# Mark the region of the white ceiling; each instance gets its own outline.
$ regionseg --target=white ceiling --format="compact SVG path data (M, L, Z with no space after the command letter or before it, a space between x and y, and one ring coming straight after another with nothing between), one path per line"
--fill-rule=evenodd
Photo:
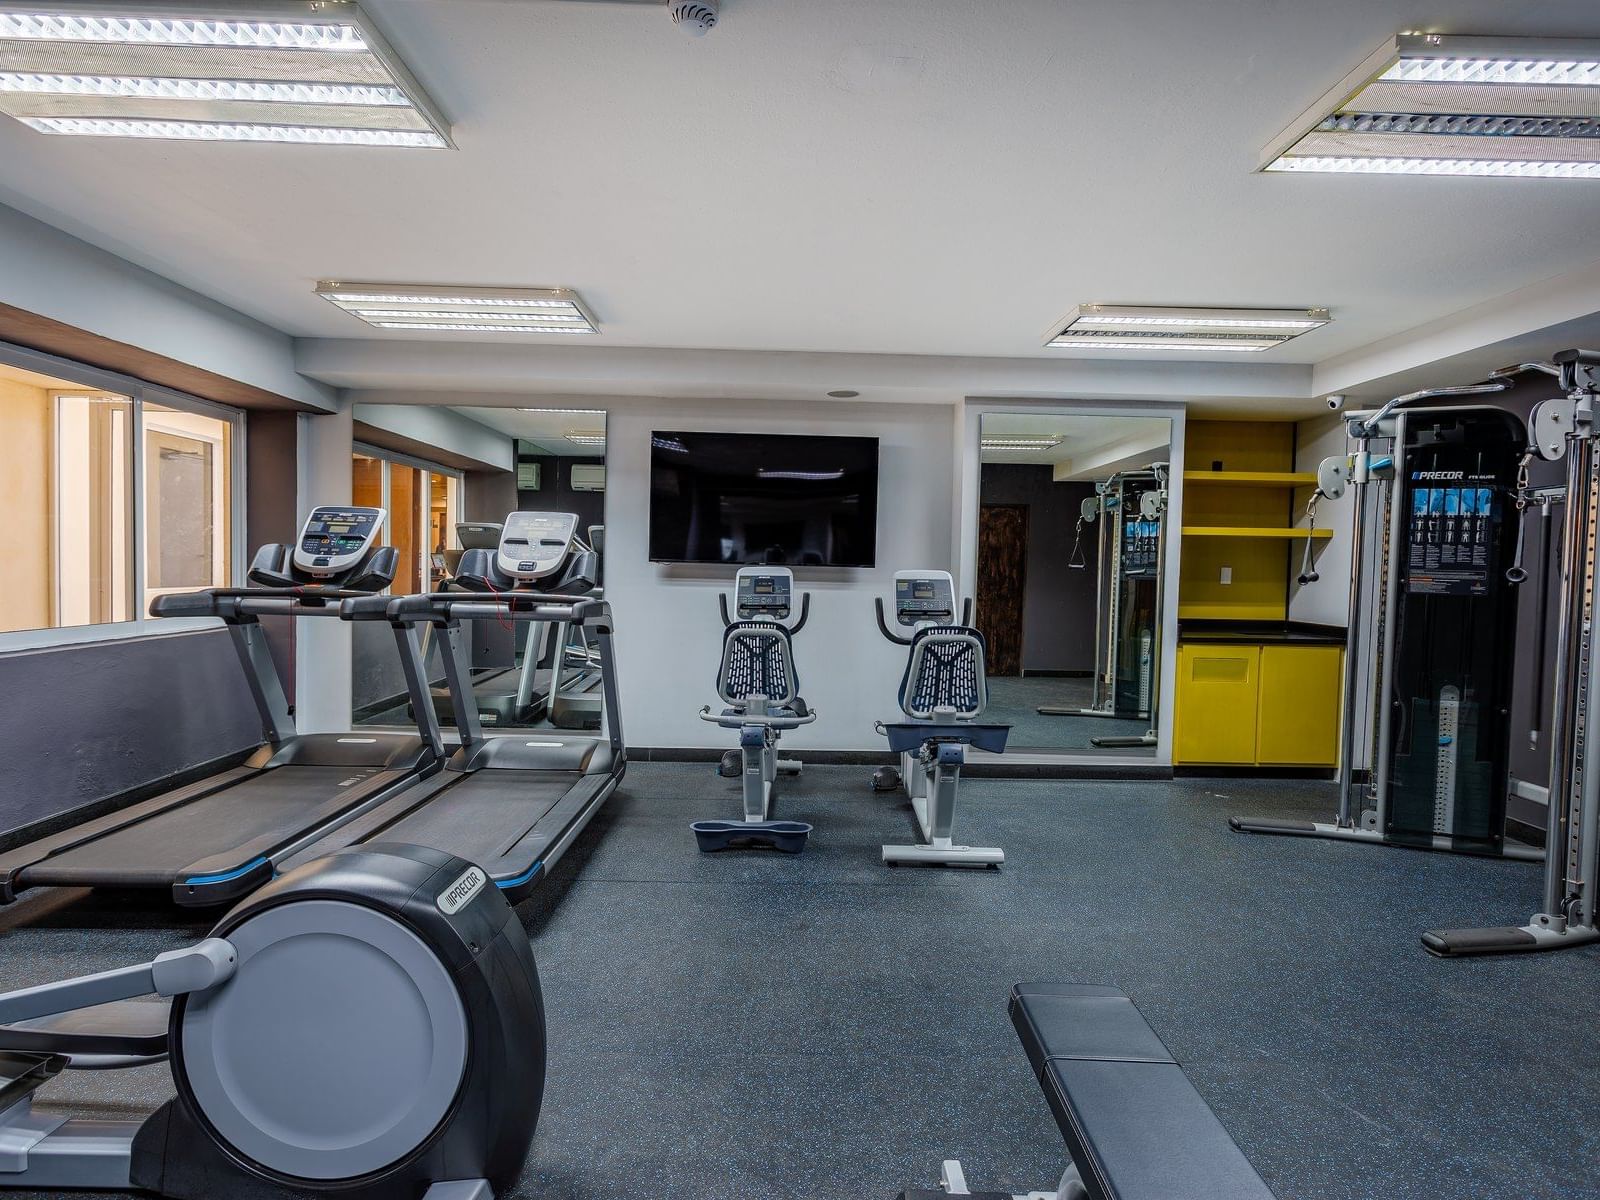
M121 141L48 137L0 119L0 200L302 338L411 338L373 330L311 294L316 279L576 287L603 325L592 346L1061 358L1041 345L1050 326L1079 301L1331 307L1335 324L1250 359L1251 365L1319 362L1600 259L1600 184L1566 181L1267 175L1253 172L1262 146L1389 34L1419 26L1463 33L1600 36L1600 5L1584 0L1508 6L1501 0L1208 0L726 0L722 24L703 40L685 37L656 6L521 0L368 0L368 7L454 125L459 152Z

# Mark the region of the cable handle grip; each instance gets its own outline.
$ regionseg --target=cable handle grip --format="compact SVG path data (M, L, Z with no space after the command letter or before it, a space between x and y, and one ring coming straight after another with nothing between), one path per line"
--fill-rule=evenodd
M912 638L897 636L886 624L883 600L881 596L875 596L874 601L877 623L880 631L886 639L896 644L907 646L911 644Z

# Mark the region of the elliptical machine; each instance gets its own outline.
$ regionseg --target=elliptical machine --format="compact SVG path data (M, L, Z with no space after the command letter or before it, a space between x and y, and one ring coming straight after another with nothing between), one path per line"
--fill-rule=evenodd
M953 580L948 571L912 570L895 574L895 613L897 626L912 628L911 636L896 635L886 624L882 597L874 597L878 628L889 641L911 648L899 691L899 703L908 720L874 725L900 757L900 767L879 767L871 781L874 791L890 791L903 785L912 804L921 838L917 845L883 845L883 862L892 866L901 864L997 867L1005 861L1002 848L955 845L952 835L959 781L967 745L1003 754L1011 725L977 722L987 704L984 638L970 623L972 603L966 600L961 623L956 625Z
M269 1200L335 1193L343 1200L486 1200L513 1187L528 1152L542 1101L545 1061L544 1014L535 963L521 922L481 868L439 850L394 843L343 850L280 876L232 909L203 941L146 963L0 994L0 1083L0 1186L33 1190L138 1188L181 1200ZM32 1109L33 1095L62 1070L139 1066L168 1058L177 1095L140 1122L76 1118Z
M743 777L743 820L736 822L709 820L692 823L700 849L708 852L746 845L762 845L793 854L802 851L813 826L803 822L770 819L778 774L798 775L803 767L799 760L779 757L778 744L782 731L814 722L817 715L801 699L791 640L804 626L809 616L809 593L802 593L799 618L790 624L794 592L792 571L785 567L749 566L740 568L735 580L735 620L729 617L725 593L717 596L725 633L716 689L725 707L718 713L708 704L698 714L701 720L739 731L740 749L724 754L718 772L725 777Z

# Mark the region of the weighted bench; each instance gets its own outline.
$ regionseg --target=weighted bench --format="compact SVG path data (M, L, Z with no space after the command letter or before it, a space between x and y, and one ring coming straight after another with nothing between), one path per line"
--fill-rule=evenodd
M1130 999L1116 988L1067 984L1035 983L1014 986L1009 1005L1012 1021L1066 1143L1071 1163L1056 1190L1028 1193L1026 1199L1003 1193L969 1193L958 1161L944 1163L940 1191L903 1192L904 1200L929 1200L948 1195L969 1195L975 1200L1273 1200L1272 1194Z

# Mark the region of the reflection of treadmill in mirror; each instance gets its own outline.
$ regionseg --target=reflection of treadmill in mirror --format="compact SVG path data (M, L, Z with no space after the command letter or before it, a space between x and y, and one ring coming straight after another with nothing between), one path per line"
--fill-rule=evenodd
M532 724L546 714L548 692L538 687L538 672L541 655L544 625L536 622L522 624L520 646L512 665L488 668L472 678L472 693L481 724L498 727ZM569 514L548 514L555 522L551 529L541 531L541 543L528 558L536 564L526 578L530 580L544 580L562 568L571 552L577 518ZM459 522L455 530L462 549L455 552L457 569L462 555L474 549L497 551L502 541L503 525L496 522ZM457 724L448 687L441 684L430 688L434 709L441 723Z
M552 675L555 681L548 707L549 722L557 728L591 730L600 729L603 701L603 682L598 648L593 637L586 626L570 623L561 627ZM594 552L598 584L588 594L597 599L603 598L604 525L591 525L586 530L587 546Z

